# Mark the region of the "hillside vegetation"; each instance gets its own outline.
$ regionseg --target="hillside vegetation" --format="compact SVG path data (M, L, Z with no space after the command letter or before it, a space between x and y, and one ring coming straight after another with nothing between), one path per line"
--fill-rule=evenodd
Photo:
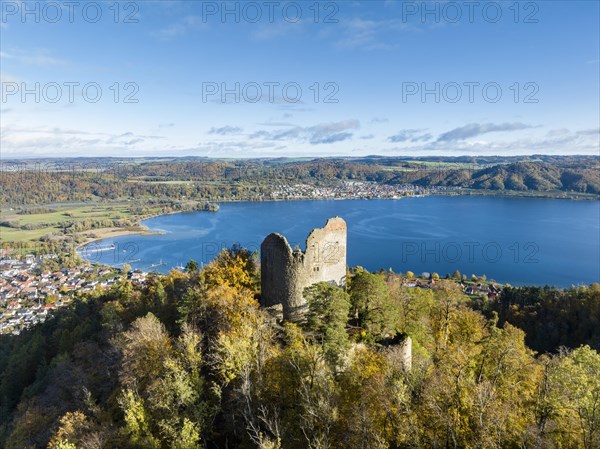
M350 272L348 291L320 283L304 291L309 305L304 323L281 322L259 307L258 273L254 256L243 249L227 250L199 272L192 263L186 273L175 271L166 276L154 276L143 287L123 277L113 288L91 294L27 333L0 337L0 446L10 449L143 448L258 448L262 449L351 448L598 448L600 444L600 363L598 331L600 286L581 287L565 294L515 289L499 302L500 320L494 304L468 299L454 281L438 281L433 289L402 287L402 276L391 273L370 273L358 267ZM562 316L588 321L581 332L567 326L562 331L572 335L545 342L549 354L537 354L525 344L530 340L526 316L533 312L530 306L551 311L561 295ZM412 340L412 366L406 366L399 344L409 335ZM531 342L539 346L540 329Z
M395 184L410 184L422 186L438 186L507 192L565 192L600 195L600 158L582 157L555 157L544 160L515 160L511 158L474 159L448 158L444 160L408 160L402 158L320 159L301 161L275 160L211 161L166 160L138 162L132 158L110 163L67 161L4 165L2 172L3 189L0 193L0 206L24 206L79 201L111 201L129 199L224 201L231 200L255 200L267 197L275 186L302 183L313 185L330 185L345 181L364 181Z

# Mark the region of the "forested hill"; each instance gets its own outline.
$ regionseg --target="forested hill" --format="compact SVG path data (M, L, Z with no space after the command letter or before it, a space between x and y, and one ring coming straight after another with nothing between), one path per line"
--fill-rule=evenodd
M404 174L397 178L396 182L409 182L425 186L439 185L443 186L500 191L528 191L539 192L558 191L600 194L600 170L596 168L575 168L570 166L554 165L542 162L517 162L506 165L502 164L484 168L473 168L452 170L440 170L429 173L419 173L413 176Z
M199 200L255 199L267 197L276 186L297 184L320 185L334 185L343 181L366 181L393 184L470 189L517 194L530 193L564 193L600 195L600 158L589 156L540 156L536 157L519 157L402 158L384 157L295 160L290 159L216 160L190 158L176 159L80 159L4 161L0 167L2 186L0 193L0 205L14 205L43 204L68 201L107 200L150 197L177 200L183 198Z
M526 162L528 163L516 163L505 166L496 166L476 172L471 181L473 187L496 190L532 190L536 191L559 190L600 193L598 181L594 176L594 171L581 168L577 169L559 167L544 163Z
M509 289L506 297L493 301L468 299L456 281L438 280L433 288L405 287L404 276L388 272L370 273L360 268L349 271L347 292L323 282L304 291L309 305L304 323L283 322L259 307L259 276L254 255L239 248L226 251L199 271L191 263L186 274L175 270L166 276L153 276L140 285L124 276L112 287L78 299L42 324L17 336L0 336L0 447L8 449L224 448L263 449L350 448L389 449L445 447L498 449L509 448L600 448L600 357L599 352L600 286L596 284L563 292L552 289ZM412 366L406 366L402 343L408 334L412 340ZM535 353L526 343L549 350L549 354Z

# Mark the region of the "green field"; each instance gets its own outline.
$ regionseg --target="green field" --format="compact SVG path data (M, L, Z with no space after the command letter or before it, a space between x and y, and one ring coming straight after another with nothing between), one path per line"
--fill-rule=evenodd
M18 214L16 211L7 209L0 212L0 221L6 222L7 221L14 222L20 226L33 225L42 227L35 229L21 229L5 226L0 226L0 242L31 242L39 240L42 236L61 230L61 225L70 222L82 222L86 220L96 220L133 218L128 204L108 204L106 205L93 205L85 207L72 207L66 206L52 207L55 211L46 213L26 214Z
M38 229L30 230L24 230L11 228L3 226L0 226L0 242L15 242L19 243L26 242L33 242L39 240L43 236L50 233L55 232L61 229L57 227L46 227Z

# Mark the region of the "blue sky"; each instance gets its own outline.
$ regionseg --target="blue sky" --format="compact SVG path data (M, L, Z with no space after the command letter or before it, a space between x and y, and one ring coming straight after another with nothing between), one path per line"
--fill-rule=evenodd
M477 2L348 1L338 2L183 2L2 1L0 60L2 82L1 157L100 156L195 156L228 157L404 155L438 155L599 154L600 3L595 1Z

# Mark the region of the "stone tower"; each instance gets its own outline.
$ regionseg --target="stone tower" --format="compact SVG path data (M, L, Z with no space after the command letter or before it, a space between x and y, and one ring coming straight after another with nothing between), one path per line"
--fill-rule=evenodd
M324 227L315 229L310 233L306 241L306 251L293 250L284 236L274 233L267 236L261 245L261 304L267 307L282 304L284 318L291 319L303 313L306 303L303 297L303 289L318 282L326 282L345 288L346 274L346 251L347 229L346 223L340 216L328 220Z

